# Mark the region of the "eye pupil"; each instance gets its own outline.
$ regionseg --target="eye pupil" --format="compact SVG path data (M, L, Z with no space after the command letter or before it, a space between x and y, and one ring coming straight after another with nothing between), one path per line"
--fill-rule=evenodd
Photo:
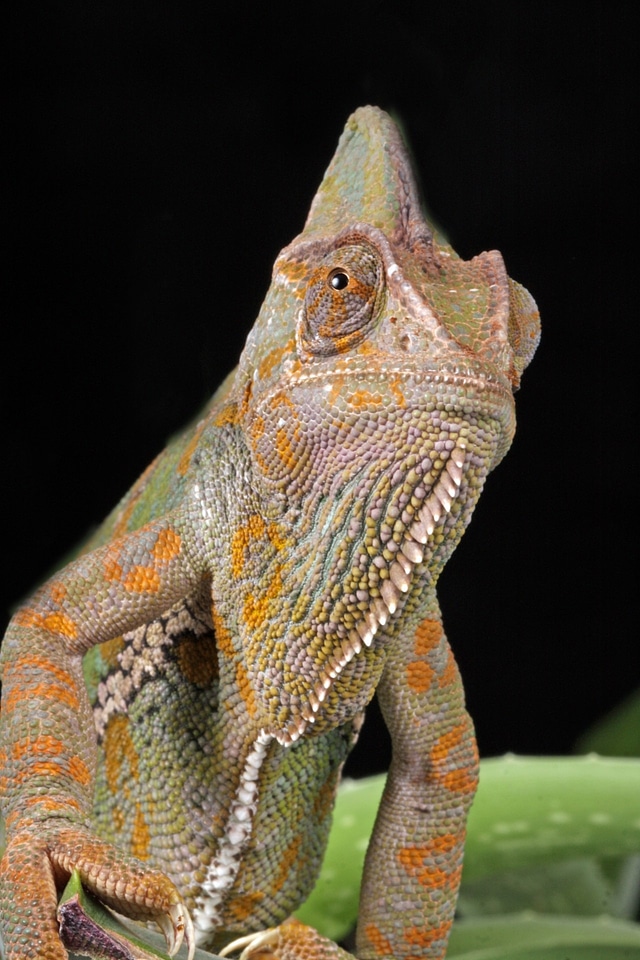
M336 270L330 275L329 282L332 288L336 290L343 290L348 286L350 278L348 274L342 270Z

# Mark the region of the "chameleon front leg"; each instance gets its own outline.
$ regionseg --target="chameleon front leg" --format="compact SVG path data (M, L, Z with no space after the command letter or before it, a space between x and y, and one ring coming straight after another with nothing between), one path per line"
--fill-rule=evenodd
M464 694L457 666L441 625L439 613L434 599L427 617L390 647L388 660L377 695L392 739L393 757L365 864L356 948L358 958L421 958L437 960L444 958L461 876L466 819L478 782L478 760L472 723L464 705Z
M390 644L387 665L377 692L393 742L393 760L366 859L361 896L356 955L361 960L440 960L444 959L461 876L466 817L478 783L478 761L472 724L464 705L464 696L458 669L442 628L436 601L431 602L428 615ZM235 957L238 949L242 960L353 960L353 956L306 925L291 919L280 926L229 945L226 950Z
M192 944L191 922L176 887L168 878L94 836L92 824L93 786L96 752L92 717L82 676L81 657L93 645L116 636L156 616L193 588L198 578L186 554L179 524L168 516L73 562L46 585L14 617L2 647L3 681L1 724L2 809L7 829L7 848L0 867L0 902L6 960L65 960L67 954L59 939L56 921L57 890L76 867L85 886L111 907L133 919L154 919L161 926L173 951L184 937Z

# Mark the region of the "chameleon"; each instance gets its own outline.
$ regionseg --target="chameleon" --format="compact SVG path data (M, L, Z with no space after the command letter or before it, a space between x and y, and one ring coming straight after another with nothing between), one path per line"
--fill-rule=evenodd
M237 937L245 958L344 960L352 955L291 916L315 883L326 844L340 771L358 736L366 706L376 692L392 743L392 759L364 867L355 953L360 960L444 958L461 875L466 817L478 782L478 756L459 672L444 631L436 594L437 579L467 526L488 474L504 456L515 434L514 392L539 340L539 314L530 293L510 278L496 250L464 262L425 216L402 132L387 113L369 105L350 116L300 235L277 256L269 289L236 368L218 389L201 418L168 444L79 554L16 611L2 645L1 787L7 842L0 869L0 913L6 960L65 960L67 953L56 920L57 894L75 868L85 888L123 917L160 926L172 955L181 944L231 952Z

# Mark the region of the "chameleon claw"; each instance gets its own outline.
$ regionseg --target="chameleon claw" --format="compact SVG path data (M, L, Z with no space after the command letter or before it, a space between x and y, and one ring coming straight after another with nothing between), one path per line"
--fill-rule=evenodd
M188 911L182 903L171 904L168 912L155 919L165 938L169 955L174 956L184 942L188 949L187 960L193 960L195 949L195 935L192 921Z
M219 957L226 957L233 953L241 950L239 960L249 960L252 954L256 953L266 946L270 946L276 943L278 936L278 932L277 928L269 928L265 930L238 938L225 946L219 953Z

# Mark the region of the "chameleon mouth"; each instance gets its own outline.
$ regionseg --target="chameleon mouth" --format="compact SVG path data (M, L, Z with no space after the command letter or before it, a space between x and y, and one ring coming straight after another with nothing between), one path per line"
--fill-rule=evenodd
M387 572L381 583L378 596L371 599L369 608L336 647L333 657L326 662L320 675L308 697L308 703L302 706L297 717L289 721L284 728L271 734L283 745L288 745L299 739L316 720L322 704L334 682L349 662L365 648L370 648L380 628L385 626L394 615L404 595L409 592L414 572L425 559L426 547L438 526L446 520L461 490L467 453L464 441L458 440L448 456L437 480L429 490L424 492L424 499L414 518L407 526L402 539L396 546L395 559L388 564L380 558Z

